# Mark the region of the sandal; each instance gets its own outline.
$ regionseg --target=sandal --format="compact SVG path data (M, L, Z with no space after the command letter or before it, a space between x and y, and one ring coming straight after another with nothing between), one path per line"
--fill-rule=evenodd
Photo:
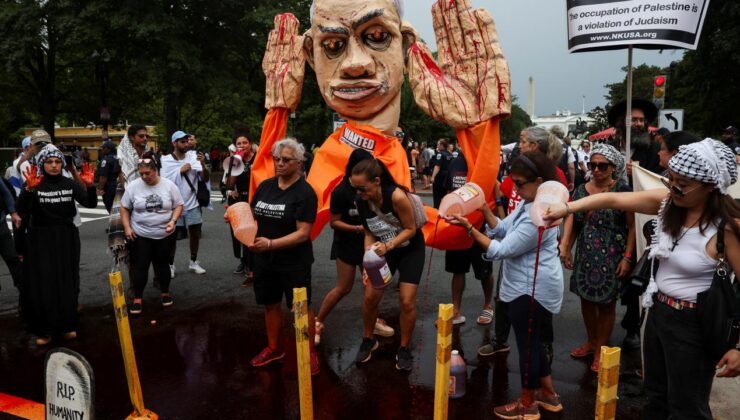
M600 359L595 357L590 367L591 371L598 373L600 368Z
M322 334L324 328L324 324L322 322L316 321L315 322L315 328L314 345L319 345L321 340L321 332Z
M595 353L592 347L588 344L585 344L581 346L572 350L570 354L571 357L576 358L583 358Z
M480 325L488 325L492 323L494 317L494 313L493 309L483 309L480 313L477 319L477 324Z

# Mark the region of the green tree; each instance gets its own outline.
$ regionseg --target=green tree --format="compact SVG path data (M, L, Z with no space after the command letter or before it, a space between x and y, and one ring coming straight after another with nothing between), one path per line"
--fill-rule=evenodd
M512 100L512 111L510 117L502 121L500 128L500 133L501 143L505 144L518 141L520 132L525 128L532 126L533 124L528 113L516 103L517 99L515 96Z
M638 98L652 101L654 81L655 76L663 74L667 74L667 69L656 66L642 64L633 68L633 85L632 94L633 98ZM619 102L625 100L627 95L627 68L626 66L621 69L625 74L624 79L619 82L605 85L609 92L604 96L607 100L607 109Z
M609 127L606 110L603 107L597 106L587 113L589 117L595 120L595 122L591 123L588 128L588 136L599 132Z

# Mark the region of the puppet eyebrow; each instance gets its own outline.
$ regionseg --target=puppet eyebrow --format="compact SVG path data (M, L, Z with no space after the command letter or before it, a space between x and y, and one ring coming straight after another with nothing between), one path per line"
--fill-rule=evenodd
M352 23L352 29L356 29L363 24L369 21L370 20L383 15L385 10L381 9L377 9L372 11L371 11L360 18L356 21Z
M340 34L344 35L349 36L349 32L346 28L340 27L326 27L319 25L319 29L321 33L327 33Z

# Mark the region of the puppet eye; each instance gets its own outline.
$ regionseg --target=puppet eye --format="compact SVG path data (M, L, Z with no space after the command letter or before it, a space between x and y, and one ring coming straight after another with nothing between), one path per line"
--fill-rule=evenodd
M387 48L390 44L392 37L390 33L383 28L378 26L374 26L369 29L363 33L362 37L366 45L374 49L379 50L383 50Z
M336 38L331 38L325 40L321 42L322 47L329 58L335 58L339 56L345 49L346 45L346 41L342 39Z

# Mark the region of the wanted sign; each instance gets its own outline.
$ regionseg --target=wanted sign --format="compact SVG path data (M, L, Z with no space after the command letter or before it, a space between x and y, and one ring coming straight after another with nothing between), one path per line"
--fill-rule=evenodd
M677 48L696 49L710 0L567 0L568 42L569 52L573 52L621 48L630 45L642 48Z

